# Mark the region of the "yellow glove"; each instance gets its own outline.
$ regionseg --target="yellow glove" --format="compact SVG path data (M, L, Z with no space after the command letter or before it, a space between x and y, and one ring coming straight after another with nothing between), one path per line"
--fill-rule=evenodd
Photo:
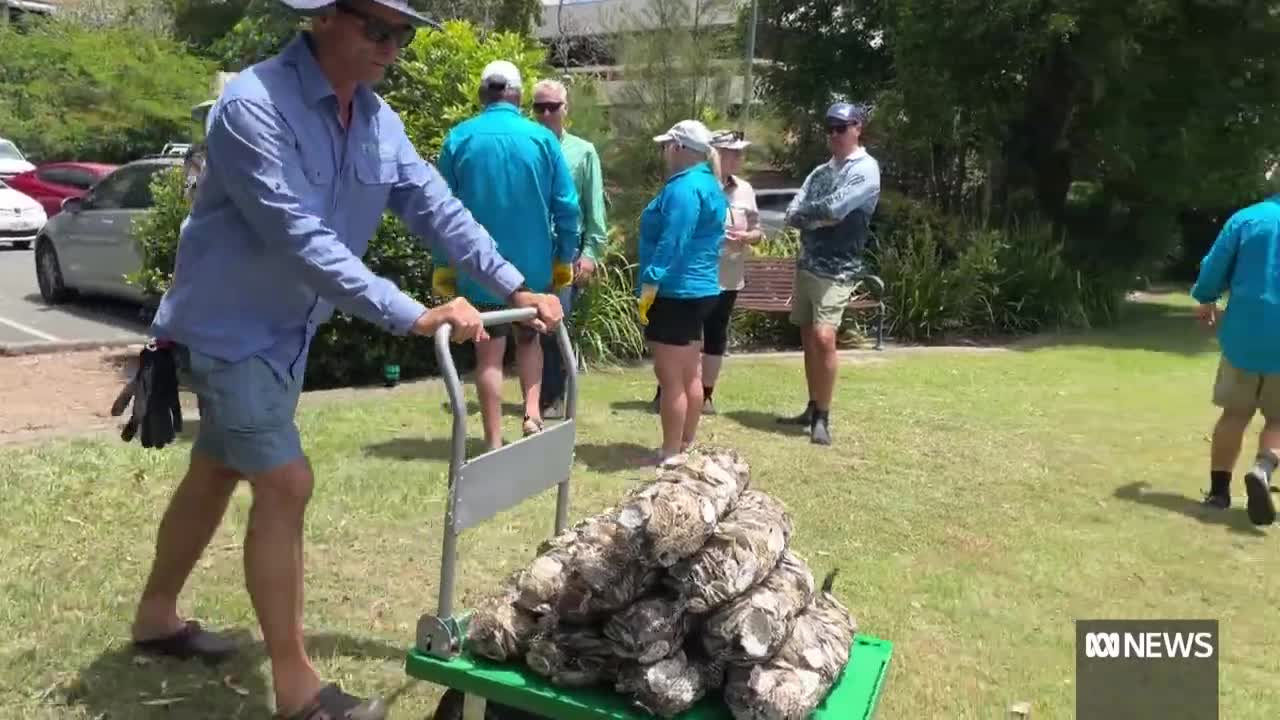
M638 304L638 309L641 325L648 325L648 313L656 298L657 286L651 285L643 285L642 292Z
M438 296L444 298L451 298L457 295L456 282L456 273L452 268L445 266L438 266L433 270L432 283L433 292Z
M552 272L552 288L553 292L557 292L564 288L569 286L573 281L573 267L569 264L558 262L554 262Z

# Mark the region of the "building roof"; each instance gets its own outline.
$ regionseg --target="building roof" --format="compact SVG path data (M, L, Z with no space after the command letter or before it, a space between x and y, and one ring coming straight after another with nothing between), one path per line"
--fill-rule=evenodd
M614 34L621 31L652 30L657 28L648 0L560 0L543 0L542 19L534 34L539 40L551 40L562 36L573 37ZM707 25L730 25L736 22L739 0L678 0L684 3L691 17L697 9L701 11L703 23Z

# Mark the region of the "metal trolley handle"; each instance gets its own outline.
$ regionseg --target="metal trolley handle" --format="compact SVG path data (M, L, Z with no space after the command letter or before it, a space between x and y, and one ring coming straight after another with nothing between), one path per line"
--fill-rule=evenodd
M570 475L573 462L576 429L577 361L567 328L563 322L556 328L557 345L567 372L564 421L549 426L540 432L468 460L466 456L466 414L462 384L452 357L450 344L451 326L442 326L435 335L436 355L452 411L452 433L437 615L423 615L418 622L417 650L442 658L451 658L460 651L461 631L459 619L452 616L458 534L553 486L558 486L554 531L558 536L567 526ZM537 317L533 307L480 313L485 327L526 321Z

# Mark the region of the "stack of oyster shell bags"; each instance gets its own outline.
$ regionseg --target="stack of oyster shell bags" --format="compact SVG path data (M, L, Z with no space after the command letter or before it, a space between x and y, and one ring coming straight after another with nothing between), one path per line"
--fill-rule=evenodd
M737 720L804 720L815 710L844 670L857 622L832 593L830 575L819 590L805 561L789 548L794 523L784 505L750 486L749 465L733 450L704 447L661 466L653 479L628 492L620 504L582 522L543 544L531 564L504 580L500 590L475 608L465 640L469 653L496 661L522 663L560 688L611 687L653 715L671 718L689 709L709 695L717 694Z

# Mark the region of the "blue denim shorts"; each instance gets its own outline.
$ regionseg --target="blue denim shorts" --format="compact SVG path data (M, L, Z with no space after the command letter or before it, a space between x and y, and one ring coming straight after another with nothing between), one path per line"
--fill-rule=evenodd
M203 454L247 476L260 474L302 458L303 452L295 419L304 373L299 372L296 378L282 378L261 358L253 356L238 362L228 362L180 345L177 359L183 381L197 397L200 421L192 452Z

